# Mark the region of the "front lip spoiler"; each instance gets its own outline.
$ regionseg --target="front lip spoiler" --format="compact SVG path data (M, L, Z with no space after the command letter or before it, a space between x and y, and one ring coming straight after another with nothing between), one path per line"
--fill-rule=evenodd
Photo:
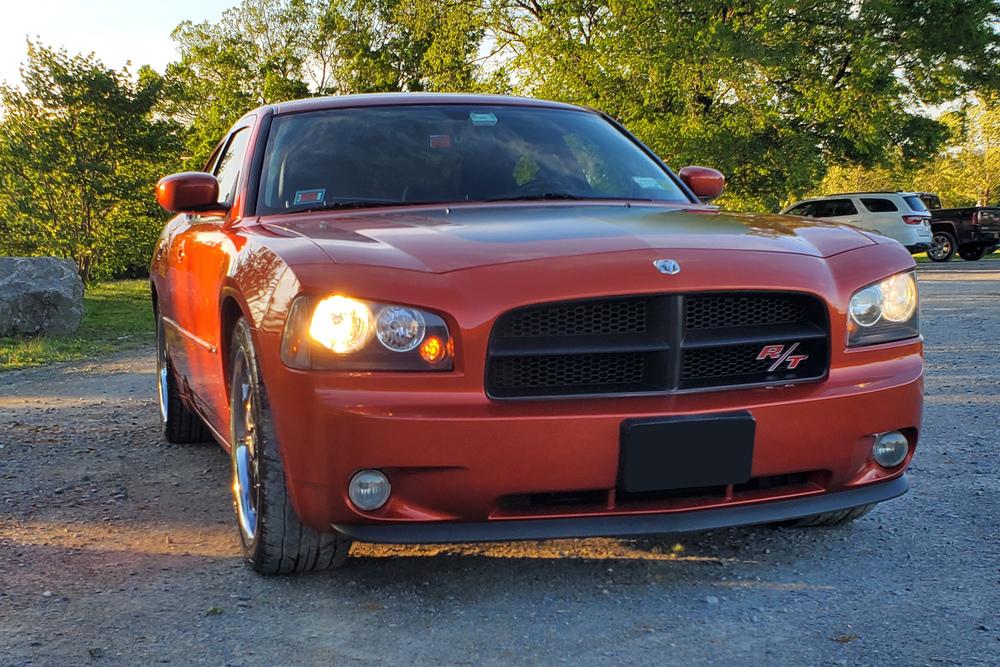
M440 522L361 524L331 524L334 530L357 541L403 544L480 542L622 536L690 532L784 521L886 501L904 494L909 488L908 477L904 474L889 481L869 484L855 489L785 500L767 501L734 507L654 514L609 516L577 518L497 520L486 522Z

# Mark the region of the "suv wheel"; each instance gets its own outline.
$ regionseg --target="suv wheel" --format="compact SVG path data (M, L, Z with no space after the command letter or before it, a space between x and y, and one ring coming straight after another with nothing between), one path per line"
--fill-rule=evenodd
M944 231L938 231L933 233L932 243L932 247L927 251L927 255L930 260L936 262L947 262L953 257L956 251L956 239L951 233Z
M958 253L963 260L970 261L979 261L986 253L986 248L982 246L975 246L967 245L959 248Z
M211 441L212 437L208 429L197 414L186 405L182 398L166 345L164 333L164 325L162 317L157 313L156 321L157 357L157 390L161 430L166 441L175 444L201 443Z
M232 341L230 396L231 416L230 433L234 502L244 558L250 567L261 574L282 574L328 569L342 565L348 556L350 540L336 533L319 533L304 525L293 509L287 488L282 459L271 420L267 393L261 378L249 327L245 319L240 319L235 326Z

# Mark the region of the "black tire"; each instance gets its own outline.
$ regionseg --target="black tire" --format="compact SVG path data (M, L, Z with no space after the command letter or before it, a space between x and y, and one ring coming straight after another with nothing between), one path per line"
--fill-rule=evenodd
M157 390L160 413L160 423L163 436L166 441L173 444L203 443L212 441L212 435L199 416L186 404L181 396L175 372L166 349L163 319L157 314L156 320L157 356Z
M956 252L957 242L954 236L950 232L944 231L934 231L932 239L932 247L927 251L927 255L930 260L934 262L945 262L950 261Z
M282 458L271 419L267 393L260 374L250 330L246 320L241 318L237 323L232 336L230 368L230 394L231 416L230 433L234 504L238 530L246 563L258 573L272 575L330 569L341 566L349 556L350 540L339 534L317 532L302 523L294 510L287 489Z
M827 527L843 525L862 517L870 512L875 504L869 504L849 509L825 513L804 517L800 519L789 522L785 525L800 527Z
M961 258L966 261L979 261L986 253L986 247L979 245L966 245L959 248L958 253Z

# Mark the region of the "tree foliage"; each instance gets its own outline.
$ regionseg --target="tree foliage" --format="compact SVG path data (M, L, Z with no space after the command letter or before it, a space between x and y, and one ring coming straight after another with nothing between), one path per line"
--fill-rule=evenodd
M155 118L152 111L162 87L162 78L146 67L134 77L129 71L108 69L93 56L75 56L29 42L26 63L22 69L23 88L0 86L3 115L0 129L0 254L36 255L43 254L74 258L83 279L145 270L162 220L153 198L153 185L161 172L172 167L179 148L173 123Z
M889 166L832 165L812 195L863 190L907 190L937 193L945 206L1000 205L1000 96L975 96L960 109L941 114L939 120L947 128L948 138L940 151L926 160L912 165L900 159L891 161Z
M730 0L690 0L668 3L656 1L510 0L496 4L494 25L498 39L508 41L516 91L596 106L623 120L671 164L703 163L721 167L730 178L730 206L772 209L788 194L812 189L829 164L879 165L894 159L913 162L931 155L946 135L943 125L918 112L919 104L937 104L997 84L997 3L990 0L937 1L933 0Z
M112 71L95 59L30 45L22 88L0 88L0 252L60 254L76 258L84 276L118 273L143 266L160 220L150 193L155 178L179 166L199 168L234 121L255 106L311 95L398 91L470 91L524 94L588 105L617 117L671 165L706 164L724 170L730 186L721 203L729 208L769 210L809 192L877 187L935 190L953 205L997 199L1000 152L1000 0L476 0L242 0L214 22L183 22L172 32L181 56L160 76L148 69ZM927 108L953 109L935 117Z
M179 61L167 67L168 95L162 109L188 126L188 162L199 167L230 125L253 107L316 94L346 94L389 91L464 90L476 87L474 56L483 33L480 5L460 0L441 2L430 0L245 0L225 12L217 23L182 23L172 33L182 55Z

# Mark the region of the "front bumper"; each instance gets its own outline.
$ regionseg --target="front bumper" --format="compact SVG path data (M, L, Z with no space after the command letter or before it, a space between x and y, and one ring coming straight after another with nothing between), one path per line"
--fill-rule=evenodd
M478 542L596 537L680 533L779 522L886 501L904 494L908 489L908 480L905 474L885 482L870 484L855 489L803 498L758 503L727 508L666 513L575 518L493 521L470 523L451 522L398 524L334 524L333 529L358 541L404 544Z
M916 341L875 347L860 354L882 359L833 369L825 381L792 386L656 396L540 401L492 402L481 393L433 391L427 385L405 389L405 375L345 378L323 373L298 373L295 394L270 393L292 501L303 522L317 530L336 530L363 540L428 542L670 532L784 520L884 500L905 492L904 465L889 471L871 461L872 434L901 429L915 446L920 426L923 387L921 344ZM697 494L635 499L616 494L620 423L627 418L721 413L748 409L757 422L751 477L757 481L797 475L793 482L711 496ZM347 482L356 471L369 468L382 469L392 482L392 497L376 512L360 512L346 499ZM568 500L551 503L534 501L565 496ZM365 379L379 383L364 391Z

